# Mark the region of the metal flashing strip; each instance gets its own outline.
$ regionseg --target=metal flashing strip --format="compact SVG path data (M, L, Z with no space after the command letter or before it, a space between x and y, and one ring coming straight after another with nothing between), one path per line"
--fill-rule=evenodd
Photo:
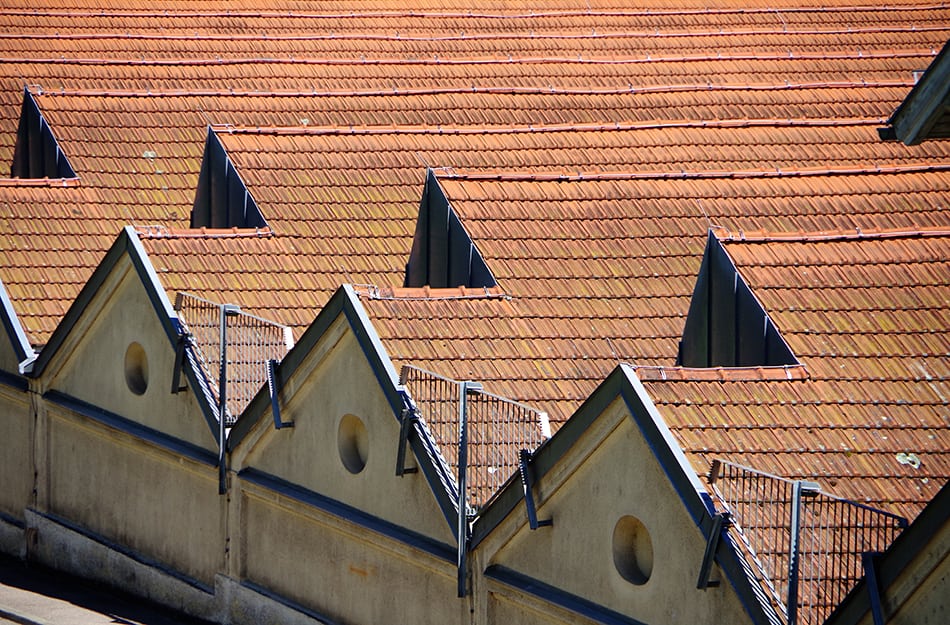
M42 395L44 400L93 420L112 429L120 431L171 453L210 467L217 467L217 458L215 453L202 448L188 441L182 440L131 420L59 391L51 390Z
M490 565L485 572L485 577L510 587L520 592L526 593L557 606L572 613L605 625L647 625L642 621L637 620L614 611L545 583L509 569L501 565Z
M274 492L298 502L308 505L381 535L429 554L454 566L456 559L456 550L454 546L445 544L370 514L339 501L287 481L254 468L245 468L237 474L243 480Z
M118 553L142 565L146 566L186 584L195 589L210 595L215 595L214 587L182 573L172 567L152 558L139 553L105 536L65 518L49 512L44 512L28 507L29 512L78 534L110 550Z
M18 361L22 363L31 359L35 359L36 355L16 313L5 286L0 279L0 322L5 330Z

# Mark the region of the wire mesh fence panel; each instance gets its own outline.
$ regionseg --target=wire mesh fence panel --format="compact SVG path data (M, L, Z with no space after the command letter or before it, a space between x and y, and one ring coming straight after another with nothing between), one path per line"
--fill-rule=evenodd
M518 470L520 449L535 450L548 435L546 414L512 400L481 391L466 395L467 433L467 486L466 501L474 510L483 507L505 482ZM410 392L421 414L458 481L460 397L461 383L412 366L405 366L402 370L401 381Z
M415 367L406 365L402 368L400 381L409 391L439 450L458 481L458 452L459 430L459 382Z
M741 535L741 541L760 576L758 581L766 592L775 608L782 614L786 613L785 602L788 590L789 555L792 484L784 480L772 479L766 475L731 464L717 461L713 466L710 478L716 495L733 516L733 521Z
M522 449L533 451L545 440L546 414L527 406L489 393L481 392L469 398L469 445L468 460L471 473L476 479L472 479L469 490L470 503L477 508L484 506L508 479L519 470L519 454Z
M774 607L785 615L789 614L788 606L792 556L792 533L797 529L798 549L795 608L797 624L820 625L863 576L862 560L864 553L884 551L906 525L906 520L901 517L854 502L832 496L815 489L802 490L798 510L798 528L792 525L796 482L723 461L715 461L710 474L710 482L718 499L733 516L736 531L750 561L761 575L760 582L769 591Z
M822 493L802 499L799 589L800 623L807 625L823 623L864 575L862 556L866 553L883 552L908 523L902 517Z
M271 321L233 309L225 317L225 340L227 360L227 407L226 424L231 425L242 412L253 397L267 382L267 360L281 360L292 345L289 328ZM179 293L176 299L175 308L187 331L191 333L199 355L198 359L204 369L215 397L220 398L219 384L221 360L221 323L222 305L185 293Z

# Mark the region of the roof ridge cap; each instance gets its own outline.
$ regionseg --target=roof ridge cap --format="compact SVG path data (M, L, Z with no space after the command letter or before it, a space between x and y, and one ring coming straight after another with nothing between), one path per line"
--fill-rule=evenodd
M810 377L806 368L803 364L778 365L773 366L729 367L695 367L644 365L629 364L641 381L765 381L804 380Z
M135 225L135 232L142 239L178 239L201 238L205 239L216 238L272 238L275 234L269 227L257 228L240 228L236 227L226 228L181 228L169 227L160 225Z
M933 226L913 228L861 228L834 230L786 232L776 232L761 230L748 232L740 231L736 233L725 231L721 235L717 233L717 238L724 243L782 243L805 242L828 242L850 240L876 240L900 238L931 237L943 237L950 236L950 225L946 226Z

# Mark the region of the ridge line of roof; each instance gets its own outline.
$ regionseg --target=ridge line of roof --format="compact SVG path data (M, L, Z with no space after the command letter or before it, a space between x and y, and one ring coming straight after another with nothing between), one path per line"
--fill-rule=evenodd
M544 87L480 87L473 85L469 87L438 87L349 90L248 90L226 89L55 89L47 91L36 85L29 86L35 96L129 97L219 97L223 96L260 97L324 97L421 96L470 94L474 93L496 95L610 95L730 91L779 91L813 89L902 88L911 88L914 84L912 79L885 81L819 81L807 83L792 83L787 81L780 83L714 84L686 84L635 86L631 84L621 88L561 88L552 86Z
M800 28L744 29L709 31L666 31L658 30L575 33L508 33L466 34L435 36L389 35L364 32L351 34L343 33L334 33L327 35L229 35L205 34L199 38L206 41L363 41L437 42L460 41L531 40L573 40L645 38L660 39L750 36L806 36L938 32L950 29L947 25L902 27L898 26L883 26L841 29ZM32 39L76 40L101 40L105 39L177 41L195 39L194 35L140 33L98 32L94 33L41 33L28 35ZM0 39L22 39L27 35L20 33L0 33Z
M797 61L806 60L821 61L871 59L902 59L932 57L937 53L931 48L928 52L922 49L898 51L894 50L856 51L848 53L827 54L797 53L793 52L770 54L701 54L672 56L646 54L641 56L621 58L605 57L499 57L471 57L467 58L435 56L431 58L307 58L289 57L283 58L261 57L227 58L132 59L124 58L52 58L24 60L18 57L1 57L0 63L32 63L62 65L147 66L186 66L271 65L384 66L388 65L415 66L510 65L528 64L537 65L549 64L612 65L632 65L654 63L678 63L724 61ZM200 36L193 36L188 39L200 41L204 38Z
M804 380L810 377L805 366L801 364L774 366L731 367L691 367L640 365L627 364L634 370L641 381L759 381Z
M274 236L274 232L269 227L259 228L240 228L236 227L220 229L208 228L171 228L161 225L135 225L135 232L142 239L173 239L202 238L206 239L215 238L270 238Z
M283 17L297 19L360 19L386 17L402 17L420 19L472 18L483 19L535 19L567 17L631 17L709 15L744 15L786 13L831 13L921 11L945 9L950 5L942 4L893 4L869 5L785 7L777 9L773 7L681 9L677 10L585 10L540 11L525 13L501 13L449 11L375 11L340 13L324 13L281 11L159 11L56 10L7 9L0 11L0 15L43 17L173 18L178 17L192 19L196 17L223 18L278 18Z
M81 186L81 179L78 176L69 178L14 178L10 177L4 178L0 178L0 187L69 187L73 188Z
M419 287L381 287L370 284L353 284L353 288L357 296L373 300L408 301L429 301L502 299L507 301L513 298L499 287L467 287L463 286L443 288Z
M950 227L938 227L934 226L909 229L863 229L859 227L852 230L834 230L807 232L780 232L758 231L733 233L729 232L717 237L724 243L761 243L828 242L846 240L876 240L901 238L950 237Z
M235 135L302 136L415 134L420 135L464 135L615 131L667 129L676 128L713 128L782 127L834 127L880 125L886 121L884 117L872 118L742 118L711 120L678 120L631 122L563 124L495 125L447 126L416 125L366 126L249 126L225 124L210 124L216 133Z
M844 168L817 168L758 170L654 171L632 172L597 172L572 174L500 172L494 173L460 173L453 168L434 168L437 177L441 180L501 182L573 182L627 180L696 179L743 179L862 175L886 175L939 172L950 171L950 162L942 163Z

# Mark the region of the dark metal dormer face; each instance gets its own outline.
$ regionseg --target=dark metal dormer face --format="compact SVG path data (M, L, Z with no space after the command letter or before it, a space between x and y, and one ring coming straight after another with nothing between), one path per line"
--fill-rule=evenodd
M57 141L29 89L25 89L11 170L11 178L36 179L42 178L57 179L76 178L76 174Z
M777 328L736 268L720 241L710 231L705 253L692 297L679 350L677 365L688 367L762 367L794 365L800 364Z
M476 288L496 286L496 281L484 260L447 199L433 172L429 169L427 176L409 260L406 267L405 287L455 288L464 286Z
M228 228L264 228L268 226L257 205L237 171L213 129L209 127L190 223L191 228L223 229Z

